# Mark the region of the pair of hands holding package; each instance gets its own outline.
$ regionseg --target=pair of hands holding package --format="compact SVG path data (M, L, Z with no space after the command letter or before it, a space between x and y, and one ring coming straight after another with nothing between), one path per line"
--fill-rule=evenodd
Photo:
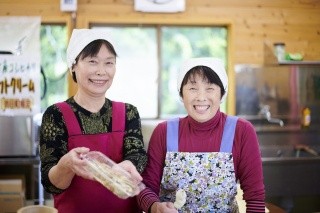
M100 182L101 184L120 198L124 199L138 195L144 188L145 190L145 185L141 182L142 178L137 171L128 172L133 165L130 161L124 161L118 164L113 161L102 153L97 151L90 151L84 154L80 152L80 158L85 161L85 171L76 171L77 174L86 178ZM174 208L178 209L182 208L186 201L186 192L180 188L176 193L176 200L174 203Z

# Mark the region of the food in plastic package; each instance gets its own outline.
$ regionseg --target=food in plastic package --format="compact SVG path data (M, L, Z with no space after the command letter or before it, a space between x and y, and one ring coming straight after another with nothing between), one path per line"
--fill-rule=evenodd
M87 162L87 166L86 168L88 172L92 173L95 179L112 192L120 198L125 199L129 197L132 197L140 193L146 186L141 182L136 181L135 179L131 177L131 174L119 166L113 161L109 158L100 152L96 151L91 151L84 156L84 158Z
M174 207L177 209L181 209L185 203L186 201L187 196L185 191L182 189L180 189L176 191L176 199L174 203Z

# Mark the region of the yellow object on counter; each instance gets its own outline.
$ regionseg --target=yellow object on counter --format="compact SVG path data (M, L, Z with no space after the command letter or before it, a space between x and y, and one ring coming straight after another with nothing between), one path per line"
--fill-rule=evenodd
M305 106L302 110L301 117L301 125L303 128L308 127L310 126L311 120L311 112L310 108L306 107Z

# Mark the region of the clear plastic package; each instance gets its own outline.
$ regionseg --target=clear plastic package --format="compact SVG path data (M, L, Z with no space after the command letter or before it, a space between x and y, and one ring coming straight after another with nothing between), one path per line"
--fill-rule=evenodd
M112 192L120 198L125 199L129 197L132 197L136 195L146 187L142 182L137 182L133 177L132 179L131 174L119 166L113 161L109 158L100 152L96 151L91 151L84 156L84 159L88 162L88 166L86 167L87 171L92 173L95 179Z

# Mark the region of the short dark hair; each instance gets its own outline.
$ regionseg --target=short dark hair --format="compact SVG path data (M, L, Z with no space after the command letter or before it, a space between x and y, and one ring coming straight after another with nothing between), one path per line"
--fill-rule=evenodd
M180 89L179 94L182 99L183 95L183 91L182 90L183 86L187 84L189 80L195 77L195 75L199 75L202 76L203 80L205 80L212 84L212 83L216 84L220 87L221 91L221 98L226 93L225 89L221 80L214 70L206 66L196 66L192 68L186 73L180 86Z
M79 59L83 59L90 56L91 57L96 56L100 50L102 46L102 45L106 45L107 49L116 57L117 57L117 54L113 46L109 41L103 39L99 39L91 42L82 50L76 58L75 60L75 64L78 63ZM75 72L72 72L72 78L74 82L77 82L76 76Z

